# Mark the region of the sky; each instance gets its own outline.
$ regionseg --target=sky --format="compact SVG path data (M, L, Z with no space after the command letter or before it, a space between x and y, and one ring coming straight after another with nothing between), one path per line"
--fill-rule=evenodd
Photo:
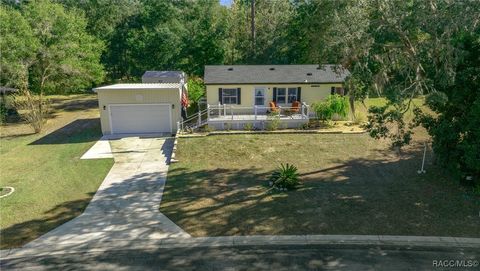
M230 6L232 1L234 0L219 0L221 5L228 6Z

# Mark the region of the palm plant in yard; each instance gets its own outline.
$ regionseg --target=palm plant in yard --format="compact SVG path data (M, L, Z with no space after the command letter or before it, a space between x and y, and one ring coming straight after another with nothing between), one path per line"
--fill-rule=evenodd
M298 168L293 165L289 164L284 164L282 163L278 169L273 172L269 180L270 186L282 189L291 189L296 187L299 183L299 179Z

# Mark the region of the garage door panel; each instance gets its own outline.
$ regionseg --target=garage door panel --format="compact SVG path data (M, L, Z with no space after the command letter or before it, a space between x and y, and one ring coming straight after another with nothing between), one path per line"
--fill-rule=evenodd
M112 133L114 134L127 133L160 133L171 132L171 105L157 104L148 105L136 104L134 105L110 105L110 113Z

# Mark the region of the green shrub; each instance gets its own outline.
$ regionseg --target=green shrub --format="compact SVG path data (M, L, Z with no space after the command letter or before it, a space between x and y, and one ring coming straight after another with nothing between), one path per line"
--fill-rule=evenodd
M323 101L325 102L321 102L315 103L312 105L313 109L315 112L318 119L322 120L326 120L331 119L331 118L333 115L333 113L327 101Z
M268 121L266 127L267 130L269 131L273 131L278 129L280 125L280 117L276 113L272 113L267 116Z
M273 172L269 180L270 184L270 186L282 189L291 189L296 187L299 183L299 176L297 167L288 163L284 165L283 162L278 169Z
M0 103L0 124L3 124L5 122L7 115L8 112L6 107L4 103Z
M207 132L207 133L211 132L215 130L215 127L207 124L207 125L204 126L202 130L203 132Z
M478 183L474 185L473 188L473 193L477 195L480 195L480 183Z
M337 94L329 95L325 101L319 102L313 104L313 109L316 113L318 119L323 120L329 120L336 116L343 118L347 117L349 110L349 103L347 97L341 96Z
M310 128L309 123L303 123L301 124L300 124L298 128L301 130L308 130Z
M252 131L253 129L254 128L252 123L245 123L243 127L245 131Z
M229 131L233 128L232 127L230 123L224 123L223 128L225 129L223 130Z

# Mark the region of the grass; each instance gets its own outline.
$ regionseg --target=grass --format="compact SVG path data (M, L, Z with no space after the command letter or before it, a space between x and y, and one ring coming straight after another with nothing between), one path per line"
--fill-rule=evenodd
M47 132L40 134L30 134L23 124L11 124L3 128L9 136L1 138L0 151L0 170L1 174L0 186L11 186L15 188L15 192L10 196L0 199L0 213L1 219L0 248L18 247L34 239L80 214L84 209L108 172L113 163L112 159L90 160L80 160L81 155L92 146L101 135L100 122L93 112L98 111L94 106L78 106L78 96L60 98L58 103L53 104L56 108L47 126ZM95 100L96 96L81 96L80 101ZM77 109L72 108L76 103Z
M368 108L371 106L382 106L386 105L387 101L385 98L367 98L365 101L365 105L358 101L355 103L356 113L362 115L365 119L368 114ZM426 112L430 112L426 106L424 106L424 98L414 98L410 107L404 116L406 121L411 121L414 117L413 110L414 106L422 108L422 110L426 110Z
M186 231L194 236L289 234L368 234L458 236L478 237L480 198L465 190L432 163L430 150L426 166L427 174L419 176L416 172L421 164L422 147L417 144L407 149L400 155L392 152L384 142L373 140L366 135L318 134L271 135L231 135L179 139L177 155L180 162L170 166L165 190L160 209L166 215ZM298 166L303 184L299 189L285 193L270 191L267 186L268 175L282 162Z

